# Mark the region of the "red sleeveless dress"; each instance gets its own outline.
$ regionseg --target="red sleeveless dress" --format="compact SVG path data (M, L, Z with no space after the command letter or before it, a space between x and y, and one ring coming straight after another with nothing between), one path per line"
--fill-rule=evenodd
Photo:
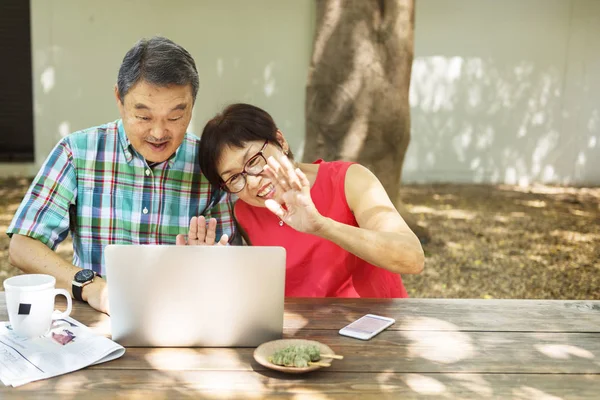
M286 225L280 226L279 219L266 208L251 206L240 200L235 203L234 211L238 222L247 234L252 246L283 246L286 250L286 279L285 296L290 297L356 297L379 298L403 298L408 297L400 276L384 269L372 265L345 250L332 242L313 235L299 232ZM311 190L312 199L318 211L323 215L339 222L358 227L357 222L347 203L345 193L345 174L352 163L339 161L333 162L325 162L318 160L320 164L315 182Z

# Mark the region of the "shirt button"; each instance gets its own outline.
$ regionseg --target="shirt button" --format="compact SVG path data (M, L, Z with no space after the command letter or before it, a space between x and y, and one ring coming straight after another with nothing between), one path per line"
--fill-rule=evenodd
M150 169L146 169L145 173L148 177L149 176L151 172Z
M142 209L143 214L147 214L148 212L148 210L145 206L143 210Z

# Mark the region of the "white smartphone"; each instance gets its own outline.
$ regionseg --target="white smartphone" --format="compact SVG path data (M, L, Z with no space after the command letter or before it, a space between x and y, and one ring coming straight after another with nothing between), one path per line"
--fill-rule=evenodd
M386 317L371 314L367 314L339 330L339 334L363 340L368 340L381 332L396 322L394 319Z

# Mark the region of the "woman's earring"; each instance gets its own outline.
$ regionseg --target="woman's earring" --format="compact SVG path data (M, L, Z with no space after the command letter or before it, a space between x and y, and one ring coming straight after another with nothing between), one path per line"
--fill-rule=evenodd
M285 156L287 156L289 152L289 150L285 150L284 153Z

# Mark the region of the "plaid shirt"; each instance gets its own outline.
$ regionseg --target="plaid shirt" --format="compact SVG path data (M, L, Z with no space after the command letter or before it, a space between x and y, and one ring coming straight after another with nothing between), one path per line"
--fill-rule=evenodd
M200 215L217 218L217 239L224 233L232 237L234 232L231 197L218 189L213 189L199 168L198 152L199 138L188 133L174 155L167 161L150 168L142 156L133 149L126 136L121 120L73 133L62 139L52 151L29 188L7 231L9 237L16 233L38 239L53 250L71 231L74 249L73 264L104 275L104 249L107 244L175 244L176 234L187 233L191 217Z

